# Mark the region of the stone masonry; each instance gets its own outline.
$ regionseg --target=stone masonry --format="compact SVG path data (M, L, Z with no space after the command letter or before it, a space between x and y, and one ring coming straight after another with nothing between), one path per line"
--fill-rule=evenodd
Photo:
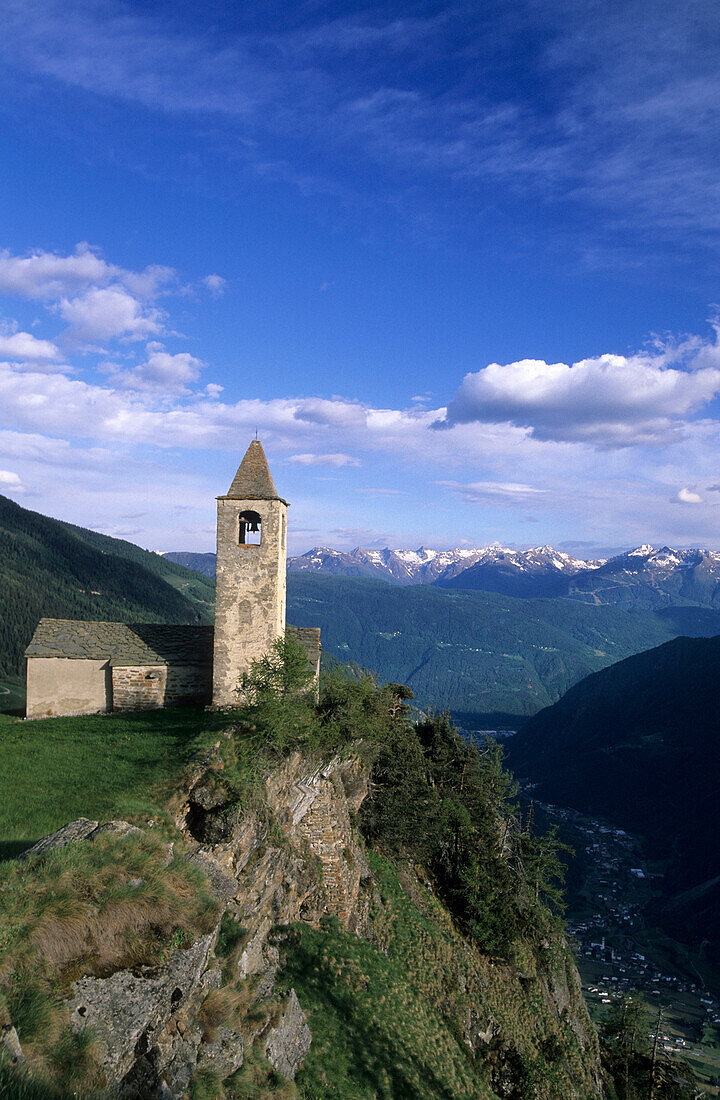
M287 503L277 495L260 442L252 441L227 495L218 498L217 519L217 555L213 695L213 705L224 706L237 701L240 682L252 661L266 655L275 641L284 634L286 605ZM248 513L259 515L261 528L259 545L240 542L241 516Z

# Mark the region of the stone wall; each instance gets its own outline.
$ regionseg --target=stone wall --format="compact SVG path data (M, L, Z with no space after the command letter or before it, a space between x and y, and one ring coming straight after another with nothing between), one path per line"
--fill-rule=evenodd
M210 702L212 673L208 666L189 666L145 665L141 666L113 666L112 671L112 710L119 711L151 709L160 707L193 704L202 705Z
M27 694L26 717L33 718L86 714L108 711L111 706L111 674L107 660L101 660L43 657L28 657L27 662Z
M286 545L287 507L282 500L245 500L223 497L218 499L213 704L220 706L235 703L242 674L248 670L252 661L263 657L285 630L286 596ZM244 511L255 511L261 515L262 536L260 545L240 545L238 541L239 514Z
M314 628L287 626L286 630L305 651L315 682L316 688L319 692L320 663L321 655L321 633L320 628Z
M356 909L362 873L367 873L367 865L354 837L350 820L347 801L340 776L330 775L317 784L316 796L307 812L296 825L296 835L306 841L311 851L319 858L322 869L322 882L326 897L326 910L349 928L356 923Z

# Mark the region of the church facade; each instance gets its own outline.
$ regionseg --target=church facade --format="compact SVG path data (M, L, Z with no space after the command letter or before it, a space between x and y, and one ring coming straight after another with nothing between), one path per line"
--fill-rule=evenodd
M27 661L27 718L33 718L187 705L229 706L236 702L239 682L254 660L264 656L287 629L304 648L313 674L319 677L320 629L286 626L287 502L278 495L260 441L252 441L227 493L217 499L217 552L215 626L147 624L41 619L25 654Z

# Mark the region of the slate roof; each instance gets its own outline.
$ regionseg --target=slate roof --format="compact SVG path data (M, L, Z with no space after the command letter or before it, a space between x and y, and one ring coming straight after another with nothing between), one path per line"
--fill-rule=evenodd
M273 481L262 445L259 440L253 440L250 445L238 469L226 497L234 499L282 500L278 494Z
M46 657L107 660L114 666L171 664L205 666L211 664L213 648L213 626L150 624L134 624L54 619L41 619L25 653L26 657Z
M207 666L212 663L214 630L212 626L141 624L52 619L41 619L25 652L26 657L64 658L98 660L108 660L113 667L162 664ZM320 628L287 627L305 649L311 662L320 648Z

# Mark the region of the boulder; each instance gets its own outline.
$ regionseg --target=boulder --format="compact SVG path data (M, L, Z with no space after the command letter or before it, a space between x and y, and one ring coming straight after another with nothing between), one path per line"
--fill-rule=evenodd
M0 1029L0 1054L11 1066L16 1066L24 1061L24 1054L18 1038L17 1032L14 1026L5 1026Z
M293 988L290 992L283 1015L278 1025L269 1032L265 1047L266 1056L275 1070L285 1078L293 1081L311 1046L312 1035L305 1016Z
M98 822L90 819L80 818L66 825L38 841L34 846L20 854L17 859L24 860L31 856L42 854L62 847L69 843L86 839L98 828Z
M129 970L118 971L108 978L85 977L74 983L68 1006L71 1027L77 1032L91 1028L98 1042L100 1053L99 1059L110 1087L119 1085L138 1059L142 1058L152 1046L153 1034L177 1012L198 987L215 939L215 932L199 939L192 947L173 951L168 962L160 969L146 976Z
M244 1045L242 1035L227 1027L221 1026L213 1030L213 1039L202 1044L197 1063L199 1069L211 1069L222 1079L228 1077L242 1066L244 1054Z

